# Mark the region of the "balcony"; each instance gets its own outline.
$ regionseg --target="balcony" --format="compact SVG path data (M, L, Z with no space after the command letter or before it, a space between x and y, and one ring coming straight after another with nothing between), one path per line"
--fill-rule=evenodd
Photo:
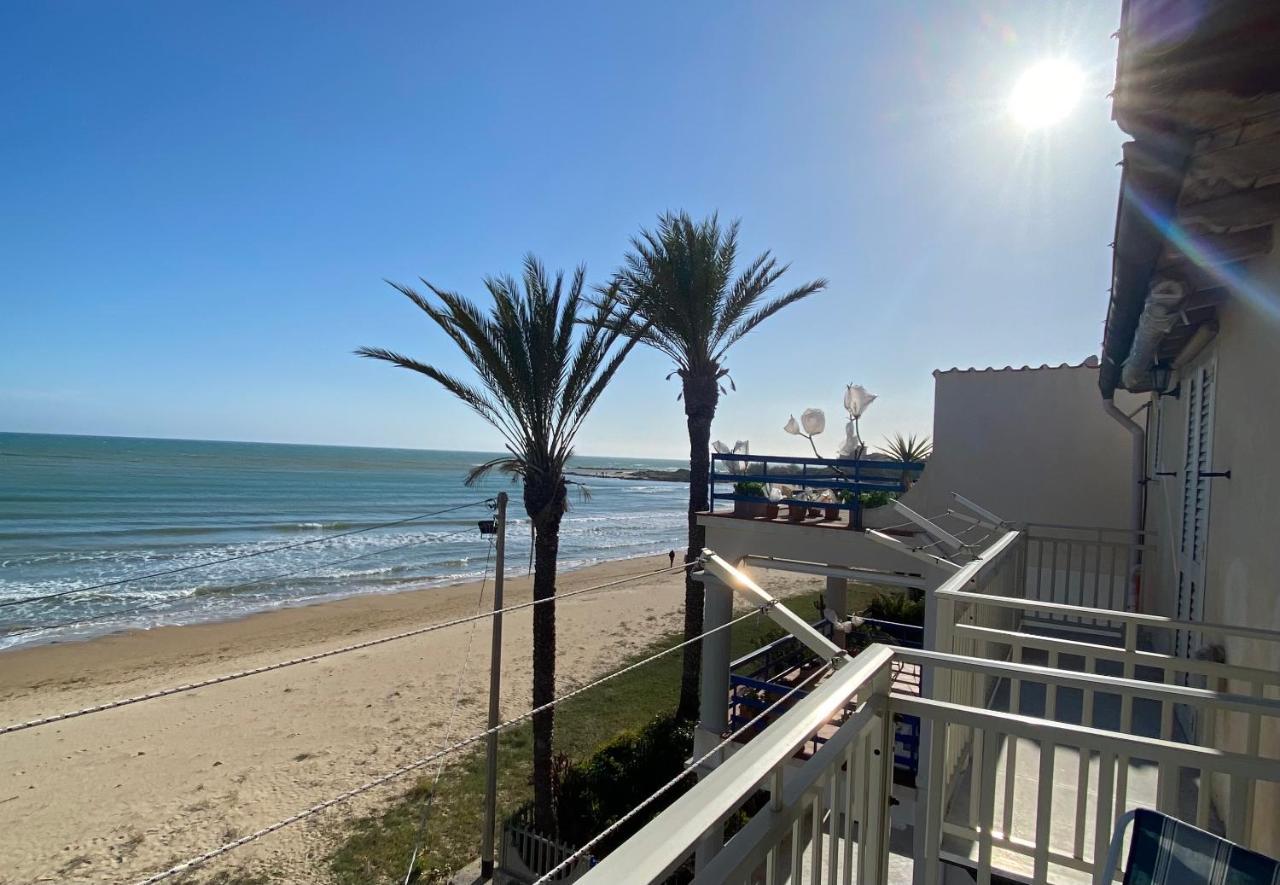
M711 463L710 486L711 515L787 521L792 523L861 529L883 527L877 516L887 516L894 523L911 524L881 507L864 507L864 496L897 496L906 492L924 470L925 463L870 459L831 459L713 453ZM765 487L766 492L738 490L743 485Z
M1259 629L1177 621L1133 612L1129 564L1144 546L1129 533L1039 526L994 530L994 539L929 591L925 649L876 642L852 657L814 655L815 643L781 642L735 663L734 675L785 691L806 668L827 667L827 677L794 694L696 785L585 875L584 883L663 882L696 854L697 883L1103 882L1098 866L1111 840L1114 823L1128 808L1151 807L1270 854L1277 852L1270 818L1280 792L1280 760L1269 750L1280 733L1280 674L1229 665L1192 651L1243 642L1280 643L1280 634ZM913 786L902 778L901 723L919 721L918 777ZM752 709L734 710L735 723L751 722ZM902 673L919 673L919 689L902 682Z

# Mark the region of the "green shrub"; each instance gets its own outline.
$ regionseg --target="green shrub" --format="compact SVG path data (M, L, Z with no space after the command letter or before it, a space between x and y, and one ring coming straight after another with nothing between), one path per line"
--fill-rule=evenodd
M898 495L885 491L875 491L860 494L861 504L864 509L869 509L887 505L895 501Z
M876 491L872 492L863 492L858 496L863 509L869 509L886 505L897 499L898 495L885 491ZM848 504L852 502L855 493L850 490L837 490L834 495L842 503Z
M668 782L682 771L693 750L693 723L668 715L655 718L639 730L625 731L610 740L584 761L572 765L562 756L563 765L557 765L555 791L557 826L556 840L571 847L582 846L641 803L659 786ZM598 858L603 857L640 829L657 814L697 782L691 774L590 850ZM525 804L514 815L528 819L532 808Z
M925 602L914 599L906 594L893 593L891 594L879 594L870 601L863 613L868 618L896 623L923 626L925 619Z
M751 481L736 482L734 486L734 492L738 495L764 498L768 497L764 483Z

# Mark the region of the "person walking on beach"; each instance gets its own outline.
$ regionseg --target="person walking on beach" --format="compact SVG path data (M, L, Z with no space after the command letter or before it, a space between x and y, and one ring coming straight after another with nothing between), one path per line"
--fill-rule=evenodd
M670 549L669 554L670 566L674 568L675 551Z

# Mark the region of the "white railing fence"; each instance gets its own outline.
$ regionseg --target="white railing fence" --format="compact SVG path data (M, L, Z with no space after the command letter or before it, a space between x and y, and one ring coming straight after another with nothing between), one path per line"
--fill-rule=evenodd
M1092 549L1079 538L1048 540L1009 531L931 595L929 649L974 659L972 666L923 665L925 696L974 708L991 708L1089 728L1110 730L1163 742L1238 753L1245 759L1280 753L1280 718L1274 714L1280 694L1280 673L1225 663L1218 651L1242 642L1280 643L1280 633L1249 627L1183 621L1107 607L1080 606L1081 588L1091 588L1090 574L1079 575L1081 566L1098 562L1098 549L1121 548L1122 540L1092 538ZM1169 774L1145 800L1152 805L1246 843L1254 842L1254 819L1276 805L1280 791L1250 779L1204 776L1192 765L1193 773ZM985 749L981 728L952 726L924 763L926 770L941 770L949 808L954 791L970 789L965 779L982 774ZM1037 776L1018 762L1021 741L1004 736L1000 751L1001 784L981 784L966 795L960 826L977 833L982 797L993 789L1003 796L999 833L1009 834L1016 820L1028 820L1015 796L1016 778ZM1114 802L1108 820L1125 810L1131 771L1145 770L1131 759L1118 758L1110 782ZM1086 834L1077 821L1069 846L1052 846L1053 855L1080 869ZM1068 776L1082 793L1099 780L1096 758L1092 765L1076 764ZM1175 647L1178 635L1195 637L1191 647L1208 649L1198 657L1179 657L1148 650ZM1003 665L1025 665L1059 675L1027 681ZM1121 583L1111 581L1109 604L1115 604ZM1280 847L1271 841L1255 846L1272 853ZM1157 699L1149 693L1157 685L1169 689ZM1036 598L1036 575L1044 576L1038 591L1048 599ZM922 728L927 742L932 724L926 717ZM1119 677L1120 683L1099 681L1100 677ZM1103 555L1104 572L1113 560Z
M1260 727L1280 724L1280 702L1109 676L940 653L897 650L900 658L938 671L939 698L916 705L908 699L895 700L895 708L918 714L933 725L928 771L945 770L946 759L959 757L963 763L942 779L928 779L923 806L932 817L918 818L927 846L937 847L944 857L967 860L976 869L995 867L1043 882L1082 879L1104 857L1113 821L1133 807L1155 808L1245 844L1251 843L1258 782L1280 782L1280 759L1230 753L1168 739L1174 707L1187 706L1207 717L1214 712L1234 714ZM970 697L946 697L947 673L969 673Z
M573 848L562 844L536 831L530 822L520 817L513 817L503 824L495 879L496 885L530 885L566 860L574 852ZM583 857L571 866L557 874L554 881L559 885L577 881L586 871L590 865L590 858Z
M1021 527L1020 556L1024 590L1020 595L1030 599L1084 607L1131 611L1133 571L1136 555L1155 549L1145 534L1129 530L1045 524L1029 524Z
M892 776L893 734L890 693L894 655L890 648L876 644L858 655L702 779L699 783L583 877L587 885L623 882L662 882L701 846L711 842L710 861L695 872L697 883L754 883L809 882L877 883L886 881L889 797ZM841 727L803 764L794 759L796 752L838 714L850 706L854 710ZM725 842L725 825L732 817L736 822L763 798L768 799Z
M1198 786L1213 778L1223 782L1231 795L1248 796L1258 783L1280 783L1280 760L1224 752L1110 729L1103 708L1127 702L1156 710L1175 704L1223 708L1271 720L1280 717L1280 703L1128 679L874 645L852 660L584 876L586 884L663 881L702 845L705 862L696 872L697 883L881 883L913 873L925 885L942 881L944 864L970 867L980 882L990 882L993 872L1020 875L1034 882L1087 881L1106 848L1116 816L1137 805L1160 808L1247 842L1252 803L1232 802L1217 810ZM918 715L939 739L926 745L930 771L942 771L954 745L962 745L961 763L950 778L926 778L915 798L916 846L890 858L891 723L894 714ZM921 698L893 693L890 680L894 664L917 664L943 676L968 673L981 704L957 698ZM798 747L848 707L854 711L817 753L803 763L793 758ZM1046 701L1039 711L1009 712L1007 689L989 687L1017 683L1030 698L1033 684ZM1057 711L1073 703L1090 707L1088 725L1055 720ZM743 825L725 839L725 823L731 819Z

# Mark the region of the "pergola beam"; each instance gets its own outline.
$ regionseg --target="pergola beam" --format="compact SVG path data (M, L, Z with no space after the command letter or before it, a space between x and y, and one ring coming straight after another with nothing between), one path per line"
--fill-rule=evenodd
M703 548L703 569L717 578L727 586L747 599L752 605L762 608L770 618L812 650L821 658L838 668L848 659L846 652L763 589L747 575L710 550Z
M926 588L929 583L923 576L886 572L875 570L808 562L761 555L748 555L745 559L749 564L769 569L838 578L866 583L922 589Z

